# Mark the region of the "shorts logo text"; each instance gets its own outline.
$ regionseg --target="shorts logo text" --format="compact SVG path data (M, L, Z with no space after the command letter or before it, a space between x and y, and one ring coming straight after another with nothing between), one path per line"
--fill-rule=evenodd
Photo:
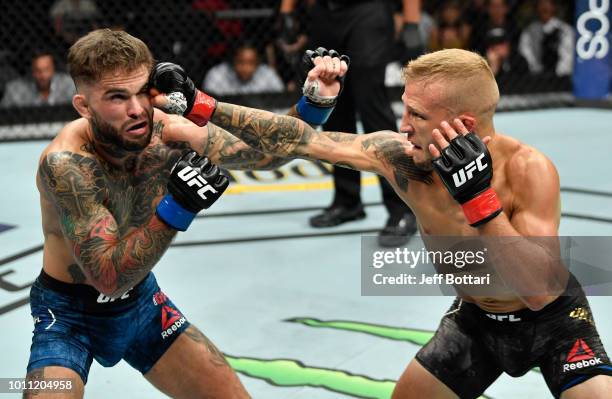
M157 306L166 302L167 300L167 296L161 291L158 292L153 295L153 296L152 300L154 305Z
M129 298L129 292L134 288L130 288L129 290L120 297L118 298L111 298L103 294L99 295L96 302L99 303L111 303L115 301L116 300L124 300L128 298Z
M595 354L583 339L577 339L575 343L569 353L567 357L566 362L563 366L563 372L594 366L603 363L599 357L595 357Z
M521 318L516 316L512 314L508 315L490 314L487 313L486 316L492 319L499 321L503 321L516 322L521 321Z

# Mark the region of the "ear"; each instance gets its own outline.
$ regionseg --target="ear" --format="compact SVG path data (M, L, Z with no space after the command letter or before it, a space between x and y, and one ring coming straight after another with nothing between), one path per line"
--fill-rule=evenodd
M477 127L476 119L474 115L467 114L463 114L458 117L470 132L474 131Z
M72 101L72 105L81 116L86 119L90 119L91 118L91 114L89 110L89 106L86 97L82 94L77 94L73 96Z

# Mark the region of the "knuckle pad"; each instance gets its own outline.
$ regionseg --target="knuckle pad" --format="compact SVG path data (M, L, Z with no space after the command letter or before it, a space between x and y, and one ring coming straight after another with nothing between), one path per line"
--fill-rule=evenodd
M322 57L328 54L328 52L326 48L322 47L318 47L316 50L316 52L318 55Z

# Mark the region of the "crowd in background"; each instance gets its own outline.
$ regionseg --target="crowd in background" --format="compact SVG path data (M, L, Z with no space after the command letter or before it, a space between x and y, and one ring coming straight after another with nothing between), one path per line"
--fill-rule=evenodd
M182 64L200 88L217 95L227 95L291 91L297 90L294 65L308 44L309 9L316 0L301 0L290 21L281 21L278 11L279 0L134 0L130 2L115 0L20 0L4 11L0 17L0 103L2 107L49 105L69 103L75 89L64 67L67 50L76 39L90 30L101 27L126 30L147 42L157 60L171 61ZM422 0L422 12L419 27L420 39L428 52L448 47L474 50L486 57L499 82L502 93L522 87L533 90L570 89L574 55L573 1L532 0ZM386 80L388 85L401 85L399 62L390 61ZM401 0L396 0L396 35L399 41L401 33Z

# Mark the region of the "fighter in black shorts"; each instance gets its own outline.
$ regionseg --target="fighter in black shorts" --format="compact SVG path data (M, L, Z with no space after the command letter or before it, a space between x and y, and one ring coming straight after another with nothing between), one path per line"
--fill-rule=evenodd
M490 262L504 290L481 295L460 291L460 299L443 320L437 335L408 366L395 388L393 398L435 399L439 398L476 397L503 371L518 375L539 364L552 393L565 399L588 398L609 398L612 391L612 369L598 337L589 307L582 293L564 292L568 279L567 269L558 270L554 248L540 246L533 237L557 237L560 220L560 190L558 174L552 162L536 149L496 131L493 118L499 99L499 90L488 63L479 54L459 49L448 49L424 55L408 63L404 69L405 89L402 99L405 108L399 132L378 132L363 136L333 132L318 132L295 118L220 102L205 114L207 118L259 150L282 157L289 156L320 160L355 169L375 172L385 177L416 215L422 238L433 238L441 236L491 238L508 238L516 244L497 247L489 255L496 261ZM161 105L167 100L155 98Z
M599 374L612 375L612 367L598 335L587 299L572 277L569 284L575 288L573 293L566 292L537 312L525 308L511 313L497 313L487 312L474 304L457 299L443 318L434 336L416 355L418 363L442 382L461 398L477 398L504 372L514 377L521 376L534 367L538 366L550 390L557 399L561 393Z

